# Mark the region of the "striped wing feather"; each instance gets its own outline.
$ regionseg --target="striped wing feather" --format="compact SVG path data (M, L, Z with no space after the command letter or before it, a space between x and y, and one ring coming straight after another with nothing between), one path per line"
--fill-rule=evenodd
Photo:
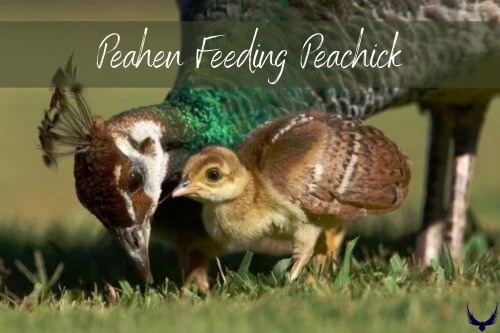
M313 215L330 214L342 219L355 219L370 214L380 214L396 209L407 195L410 176L409 161L399 148L380 131L370 126L364 125L359 121L350 121L320 112L312 112L296 117L287 117L256 130L243 145L249 147L258 158L253 160L253 169L258 169L263 176L270 179L276 189L300 203L303 209Z
M407 195L410 178L410 172L409 161L405 154L390 140L380 131L371 126L363 125L359 122L337 120L329 122L329 129L328 142L322 154L323 165L328 166L324 175L315 187L319 190L312 191L311 195L317 197L320 201L318 207L320 211L332 196L341 204L366 210L370 214L380 214L396 209ZM324 193L332 193L328 195L324 197ZM316 206L312 205L313 211Z

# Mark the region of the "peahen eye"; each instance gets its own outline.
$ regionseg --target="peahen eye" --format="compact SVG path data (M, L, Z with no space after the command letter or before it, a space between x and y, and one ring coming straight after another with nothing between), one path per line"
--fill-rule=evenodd
M215 182L221 179L221 174L219 169L217 168L212 168L206 171L206 177L209 181L214 182Z
M144 181L143 175L138 171L136 170L132 170L129 176L128 183L128 191L133 194L140 190L143 187Z

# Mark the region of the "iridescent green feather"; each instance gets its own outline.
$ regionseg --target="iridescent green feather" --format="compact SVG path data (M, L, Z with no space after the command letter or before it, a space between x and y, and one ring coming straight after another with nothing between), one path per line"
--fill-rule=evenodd
M182 88L171 91L163 105L156 109L169 123L180 123L184 128L184 137L187 142L184 148L194 151L211 144L216 144L228 146L234 146L251 130L269 120L288 113L301 110L314 109L323 110L324 106L321 101L313 92L306 89L294 89L278 90L261 88L221 89Z

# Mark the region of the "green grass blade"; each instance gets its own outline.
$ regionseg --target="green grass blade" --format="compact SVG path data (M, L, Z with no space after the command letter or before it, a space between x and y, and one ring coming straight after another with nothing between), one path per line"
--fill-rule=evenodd
M48 280L45 265L44 259L40 251L35 251L34 256L35 260L35 264L37 271L39 279L39 281L42 285L46 285Z
M62 274L64 267L64 266L61 262L56 268L56 269L47 283L47 289L49 289L53 287L57 282Z
M124 280L121 280L118 282L121 290L124 296L128 297L132 297L134 290L133 288L128 281Z
M456 271L454 263L450 252L448 246L445 244L443 248L443 254L442 259L444 271L446 279L450 281L451 280L455 279L456 275Z
M473 262L487 254L489 250L489 246L487 237L481 232L475 232L470 238L464 245L463 253L464 257L468 259Z
M277 281L281 281L282 279L286 278L287 271L291 264L292 260L291 258L286 258L279 261L278 262L274 267L272 273L273 271L273 274L277 280Z
M440 267L440 264L438 260L434 258L432 258L430 262L431 264L431 266L434 272L437 272Z
M435 283L437 287L442 287L446 285L446 276L445 271L442 267L438 267L436 271L436 276Z
M14 262L19 271L34 285L36 285L38 282L37 277L32 273L29 270L21 261L17 260L14 261Z
M335 288L340 289L344 288L347 284L349 280L350 272L350 267L352 255L352 252L359 238L360 237L356 237L356 238L348 242L342 263L334 283Z
M253 257L253 252L247 251L238 269L237 274L241 277L247 276L249 272L249 270Z
M392 275L399 276L404 273L405 269L404 263L399 254L395 254L390 260L391 271Z
M384 286L386 290L389 294L393 294L397 291L398 287L397 283L394 277L392 276L388 276L382 281Z

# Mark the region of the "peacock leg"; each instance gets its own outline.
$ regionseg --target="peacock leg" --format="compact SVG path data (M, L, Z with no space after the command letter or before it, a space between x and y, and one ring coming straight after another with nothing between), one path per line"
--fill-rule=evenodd
M431 259L437 258L441 249L443 240L443 228L446 215L444 204L445 196L446 175L448 170L449 154L452 128L451 123L446 117L445 111L437 109L429 108L430 112L430 125L427 168L426 191L424 201L423 218L417 241L416 262L421 266L425 267L430 265Z
M466 223L470 183L472 182L473 173L478 143L487 103L480 103L472 106L465 111L455 113L455 126L453 131L454 147L452 188L450 197L450 201L446 227L445 240L453 259L460 259Z

